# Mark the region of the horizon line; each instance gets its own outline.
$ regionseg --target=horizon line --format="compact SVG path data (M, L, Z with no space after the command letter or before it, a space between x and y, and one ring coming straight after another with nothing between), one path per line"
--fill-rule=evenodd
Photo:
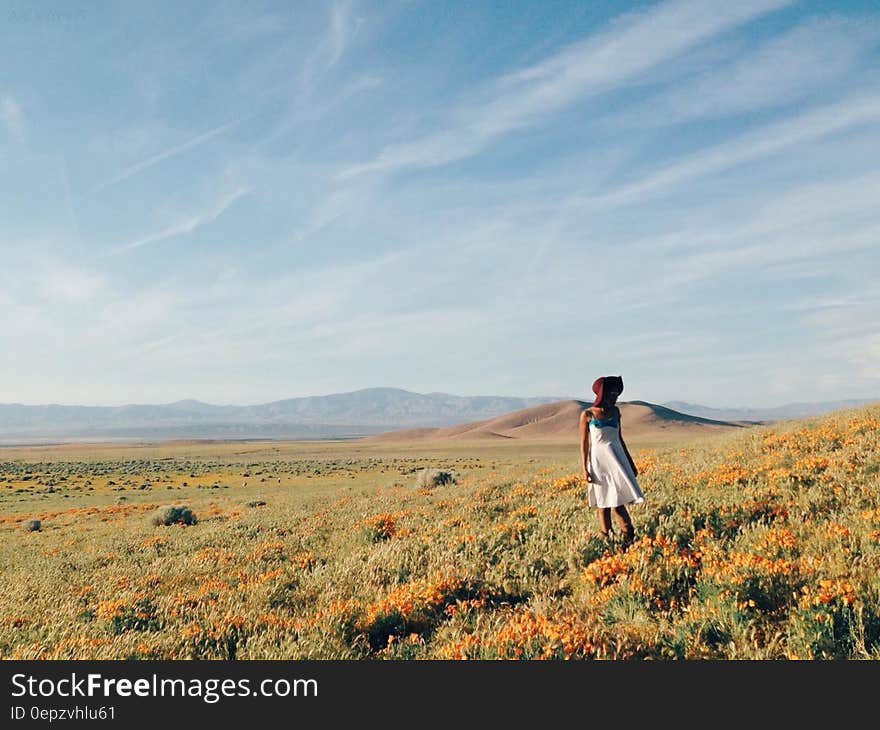
M444 395L459 398L503 398L529 400L536 399L557 402L571 400L589 402L594 397L535 395L469 394L465 395L436 390L427 392L416 391L394 386L370 386L358 389L319 394L289 396L261 402L240 404L228 403L214 403L196 398L182 398L171 401L159 402L142 402L130 401L113 404L62 403L56 402L30 403L16 401L0 402L0 406L15 406L31 408L48 407L73 408L119 408L145 406L164 407L188 403L219 408L245 408L263 406L290 400L295 400L350 395L367 391L397 391L413 395L428 396ZM806 405L833 404L851 402L868 403L880 400L880 396L845 398L833 400L789 401L778 405L764 406L739 405L735 406L718 406L675 399L668 399L664 401L649 401L643 398L619 399L621 403L640 401L665 407L669 404L679 404L715 410L742 411L753 410L764 411Z

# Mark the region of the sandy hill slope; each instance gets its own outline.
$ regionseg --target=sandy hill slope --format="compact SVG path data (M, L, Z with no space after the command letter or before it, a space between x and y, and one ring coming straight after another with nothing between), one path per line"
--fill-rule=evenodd
M465 440L576 441L578 437L578 424L580 413L590 404L577 400L564 400L515 411L493 418L461 425L435 428L401 429L366 437L359 441L374 443L383 441ZM742 423L715 420L684 414L662 406L642 401L619 402L624 439L651 441L657 437L708 435L712 432L745 427Z

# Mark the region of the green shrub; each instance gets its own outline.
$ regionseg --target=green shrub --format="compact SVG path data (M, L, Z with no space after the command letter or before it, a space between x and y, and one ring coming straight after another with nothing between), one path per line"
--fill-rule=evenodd
M168 526L174 524L193 525L197 523L196 516L189 507L180 505L166 505L158 508L151 518L151 524L155 526Z
M432 488L455 483L456 479L453 473L449 471L433 468L419 470L417 478L417 486L421 488Z

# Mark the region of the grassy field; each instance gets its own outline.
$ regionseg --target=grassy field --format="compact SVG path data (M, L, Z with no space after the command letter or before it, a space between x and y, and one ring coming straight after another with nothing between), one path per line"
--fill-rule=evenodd
M173 658L262 659L331 658L679 659L880 658L880 407L873 406L795 422L752 428L682 445L632 445L647 502L632 508L638 539L627 551L598 537L596 516L586 505L577 444L458 443L369 446L353 442L113 444L0 449L0 658ZM158 506L187 505L198 517L194 525L155 526L151 519ZM420 469L446 469L457 477L453 484L419 486ZM41 520L39 531L24 528L31 519Z

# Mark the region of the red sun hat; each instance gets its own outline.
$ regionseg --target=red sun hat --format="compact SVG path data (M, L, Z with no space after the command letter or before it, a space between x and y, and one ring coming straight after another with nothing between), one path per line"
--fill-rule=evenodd
M592 385L592 390L596 396L596 397L592 404L594 406L600 405L603 399L604 391L606 383L610 385L616 385L618 394L622 393L623 389L623 380L621 376L603 376L596 379Z

